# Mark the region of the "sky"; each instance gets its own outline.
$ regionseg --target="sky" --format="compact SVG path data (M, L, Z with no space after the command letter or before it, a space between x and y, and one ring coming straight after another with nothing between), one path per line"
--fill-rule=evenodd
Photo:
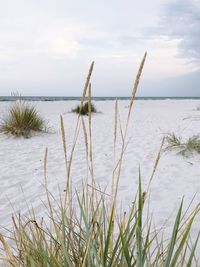
M147 51L147 58L137 96L200 96L200 0L138 0L103 0L99 1L85 0L17 0L0 0L0 95L9 95L14 92L29 96L80 96L82 92L87 73L91 62L95 62L94 70L92 78L92 96L130 96L136 73L143 55Z

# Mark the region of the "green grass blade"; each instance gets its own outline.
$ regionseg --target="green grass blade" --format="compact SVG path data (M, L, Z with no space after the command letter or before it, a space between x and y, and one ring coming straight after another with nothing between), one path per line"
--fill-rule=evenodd
M153 237L153 239L149 241L151 227L151 223L150 222L148 229L144 245L143 253L142 258L142 266L144 266L146 258L146 255L148 247L154 239Z
M138 201L138 207L137 216L136 221L137 219L136 228L136 236L137 254L137 265L138 267L142 267L142 263L143 259L142 254L143 254L142 243L142 205L143 207L142 198L142 192L141 181L141 177L140 168L139 171L139 184Z
M59 227L55 227L56 233L59 240L60 245L61 245L60 247L62 251L64 259L65 262L64 267L73 267L73 265L70 258L70 255L69 255L63 239L63 237L58 228Z
M180 223L181 216L182 212L183 200L182 200L179 210L177 214L176 219L174 226L173 231L171 238L171 239L167 253L166 262L165 260L164 267L169 267L170 265L170 264L172 257L176 241L177 236Z
M200 235L200 231L197 237L193 248L192 249L189 259L187 265L187 267L192 267L192 263L195 253L196 248L199 240Z
M131 266L131 258L129 252L129 250L128 245L129 247L128 241L127 243L125 239L124 239L122 230L121 228L119 229L120 233L120 237L122 244L122 251L126 260L128 266Z
M106 239L105 241L105 245L103 259L103 266L105 267L107 264L108 252L111 239L111 236L113 228L113 221L114 211L114 207L113 205L111 212L109 223L109 227L108 227Z
M192 216L191 220L190 220L186 229L184 233L181 241L178 248L175 253L171 263L170 267L175 267L179 256L180 254L183 250L183 248L187 240L187 238L191 229L192 224L196 215L196 214L193 216Z

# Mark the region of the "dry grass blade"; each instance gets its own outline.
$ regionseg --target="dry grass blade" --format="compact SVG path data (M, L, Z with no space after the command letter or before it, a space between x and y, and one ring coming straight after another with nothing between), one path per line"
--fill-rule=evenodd
M83 117L81 119L83 128L84 138L86 150L86 157L88 163L88 137L85 123Z
M146 58L147 54L145 51L145 54L142 60L139 68L136 77L133 88L132 95L129 106L128 114L127 118L124 132L123 137L123 144L122 144L120 160L119 165L118 172L116 180L115 188L114 199L114 203L115 201L117 196L119 181L120 176L121 172L122 163L123 159L125 145L127 133L129 123L131 112L136 95L136 94L138 87L142 72Z
M88 98L88 100L89 114L88 113L89 117L89 131L90 147L90 160L92 163L92 121L91 116L92 108L91 104L92 106L91 99L91 82L89 85Z
M4 251L6 255L5 261L9 264L10 267L12 266L15 267L19 267L18 263L8 245L4 237L0 234L0 241L3 246Z
M89 120L89 132L90 148L90 162L92 162L92 121L91 117L92 109L91 94L91 83L89 84L88 97L88 108L89 114L88 112Z
M96 187L94 175L93 164L93 160L92 143L92 115L91 117L92 113L92 101L91 92L92 86L91 88L91 83L89 84L88 95L88 108L89 124L89 141L90 145L89 149L90 163L90 169L92 181L92 196L94 196L94 188Z
M116 99L115 104L115 113L114 128L114 149L116 147L117 133L117 127L118 115L117 117L118 113L118 99Z
M161 155L165 141L165 138L163 138L161 142L160 148L157 155L153 168L152 172L148 185L147 190L147 194L149 191L150 185L152 181L156 171L158 165L160 160Z
M68 174L68 169L67 152L67 146L65 130L64 124L63 117L64 116L60 115L60 120L61 132L63 147L65 162L66 174ZM71 191L70 188L70 179L69 175L67 175L65 191L66 192L65 197L64 204L65 202L64 207L65 207L67 200L67 195L68 197L68 201L70 202Z
M66 168L67 171L67 146L66 137L64 124L63 117L61 114L60 118L61 128L62 139L64 153Z
M89 71L86 81L84 88L82 97L81 102L81 108L82 108L84 101L87 91L90 81L91 76L93 71L94 66L94 62L92 62L90 67L89 70Z
M116 99L115 103L115 107L114 122L114 142L113 157L113 163L112 178L111 193L112 199L113 201L114 191L114 186L115 180L114 182L115 176L115 165L116 149L117 134L117 130L118 124L117 125L118 119L118 99Z
M75 129L74 138L70 155L68 167L67 172L67 178L68 184L71 184L70 180L71 168L73 157L74 152L76 145L77 140L78 138L80 127L80 118L81 114L79 113ZM86 80L85 84L81 101L81 108L83 105L84 101L87 91L90 80L92 73L94 65L94 62L92 62L90 66L88 74ZM66 190L66 194L70 191L69 186ZM71 197L69 194L69 199L71 199ZM66 206L66 202L65 200L65 205L63 206ZM66 197L65 195L65 199L67 199Z
M136 76L136 77L132 93L132 96L129 108L128 118L130 115L131 109L136 96L137 91L141 76L143 70L147 55L147 52L145 52L145 54L140 65L138 72Z
M48 148L45 149L44 162L44 171L45 183L46 185L47 175L47 160L48 152Z

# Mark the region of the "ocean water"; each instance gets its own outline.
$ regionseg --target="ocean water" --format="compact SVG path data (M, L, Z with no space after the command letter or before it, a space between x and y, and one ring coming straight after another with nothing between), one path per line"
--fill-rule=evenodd
M81 100L81 97L65 96L24 96L19 98L27 101L68 101L75 100L77 101ZM136 97L136 99L141 100L166 100L170 99L179 100L189 99L194 100L199 100L200 98L200 97ZM129 97L119 97L115 96L117 97L92 97L92 100L99 101L105 101L114 100L117 98L120 100L128 100L131 98ZM0 101L14 101L20 97L11 96L0 96Z

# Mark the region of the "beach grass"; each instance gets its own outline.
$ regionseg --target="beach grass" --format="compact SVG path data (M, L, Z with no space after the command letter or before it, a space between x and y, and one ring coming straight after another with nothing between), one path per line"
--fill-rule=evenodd
M115 104L115 122L113 134L114 141L113 145L115 150L119 128L122 139L121 151L118 158L114 151L111 192L103 191L98 187L95 179L93 161L91 102L91 92L90 79L94 64L92 62L86 81L81 102L81 107L88 92L89 115L85 120L79 112L74 135L74 141L70 151L66 140L64 123L61 115L61 130L67 175L65 192L63 197L62 192L58 201L48 189L47 174L48 149L46 149L44 159L44 187L46 191L47 203L45 207L47 215L46 220L39 220L34 210L30 211L30 217L24 217L19 214L13 216L13 228L7 236L0 235L0 239L3 249L2 257L6 265L10 267L33 266L56 267L126 267L161 266L165 267L186 266L200 266L196 254L199 237L198 232L196 237L191 238L191 229L194 221L199 212L199 204L191 211L186 214L183 210L183 199L181 202L174 220L171 236L167 239L163 239L163 229L160 224L157 228L153 227L152 218L145 210L149 193L149 187L144 189L142 185L142 179L139 167L138 174L138 189L128 211L122 213L118 209L118 201L119 181L123 164L123 160L127 144L126 139L131 114L136 94L146 57L146 53L137 74L133 89L124 129L121 128L119 117L118 100ZM73 187L71 172L71 167L80 127L83 127L87 167L87 175L78 191ZM150 181L152 180L160 159L160 150L156 158ZM86 123L88 124L89 130L87 130ZM162 140L161 149L164 144Z
M30 137L32 132L39 132L46 131L46 125L44 120L38 113L35 107L30 105L27 103L21 100L16 100L15 102L11 104L8 110L8 111L1 120L0 125L0 132L7 134L10 134L17 137L22 136L26 138Z
M72 108L72 112L83 115L87 115L89 114L89 104L90 103L86 102L81 106L82 105L77 105L73 110ZM97 112L96 108L92 102L90 106L91 107L91 111L90 111L91 113L95 113Z
M200 153L200 136L198 135L194 135L188 138L188 139L184 141L183 142L181 137L176 135L175 133L171 133L166 136L166 141L167 145L166 150L169 150L174 149L178 150L178 153L186 157L190 156L193 153Z
M75 193L74 201L78 202L78 207L75 212L71 206L65 209L61 202L57 203L56 207L52 207L53 196L48 192L49 205L47 209L49 217L49 227L45 226L44 222L38 220L34 214L28 219L22 218L20 215L13 217L14 232L11 236L12 248L9 244L9 241L0 234L0 240L3 246L5 261L8 266L13 266L17 267L24 266L74 266L123 266L163 266L167 267L176 266L199 266L195 254L195 250L197 246L199 234L192 245L189 241L191 228L194 220L199 210L198 206L187 218L183 217L183 202L181 202L176 216L174 219L174 224L171 236L168 240L164 241L159 232L153 228L151 219L147 220L143 218L144 214L143 210L145 203L142 192L141 178L139 175L139 180L138 197L128 212L120 215L115 212L116 206L108 206L105 194L96 190L92 199L92 192L85 189L83 189L81 194Z

